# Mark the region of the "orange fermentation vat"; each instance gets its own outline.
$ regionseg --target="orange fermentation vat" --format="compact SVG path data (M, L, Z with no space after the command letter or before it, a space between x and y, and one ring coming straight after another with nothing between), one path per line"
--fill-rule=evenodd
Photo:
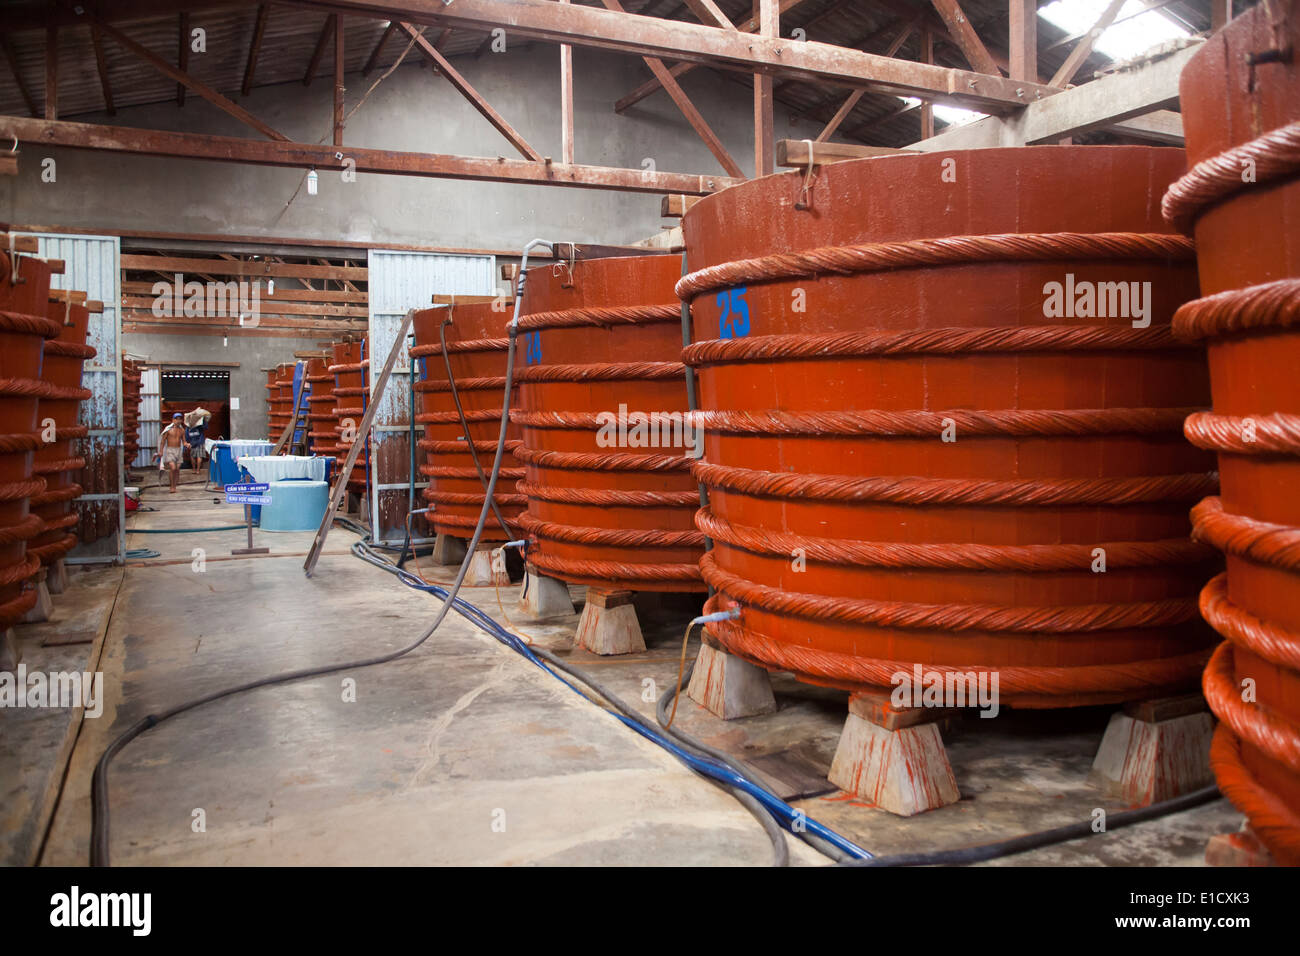
M1188 439L1218 456L1223 491L1193 509L1194 537L1226 552L1226 573L1212 580L1201 594L1201 612L1225 639L1203 676L1206 698L1221 721L1211 751L1211 763L1223 793L1247 816L1252 829L1279 862L1300 866L1300 494L1300 390L1295 379L1300 362L1300 120L1300 67L1292 53L1300 43L1297 4L1286 1L1252 8L1208 40L1183 71L1180 87L1191 170L1164 197L1170 220L1195 234L1203 298L1180 309L1173 326L1177 335L1208 349L1214 412L1192 415L1185 424Z
M334 376L329 370L329 361L320 357L310 359L305 370L306 380L310 386L310 393L308 397L310 453L317 455L333 455L337 446L337 437L334 430L335 414Z
M705 580L717 590L708 610L739 604L741 619L707 626L706 640L771 670L790 670L803 680L855 690L890 689L894 676L920 665L932 671L996 671L1002 703L1030 707L1074 706L1148 697L1193 686L1213 641L1196 611L1196 591L1215 569L1213 550L1189 540L1188 506L1216 487L1213 458L1182 438L1182 418L1209 402L1203 352L1175 342L1168 327L1174 310L1197 293L1192 246L1162 221L1158 197L1185 168L1181 150L1136 147L1047 147L910 155L821 166L808 189L798 173L761 178L704 198L683 219L690 272L676 287L692 308L693 343L683 356L698 371L705 454L694 470L711 496L697 523L714 544L701 563Z
M91 391L81 386L83 362L95 356L95 349L86 344L90 314L87 306L52 297L47 306L47 318L56 323L59 335L45 342L41 374L42 381L50 390L39 399L38 418L43 431L51 421L54 428L53 441L43 442L35 453L34 473L46 481L46 489L31 498L31 511L43 520L43 531L27 542L27 553L38 557L43 565L50 565L64 557L77 543L77 536L70 531L80 520L72 502L84 492L76 477L86 465L86 458L79 453L78 444L88 433L88 427L78 423L80 402L91 397ZM128 442L127 465L134 458Z
M417 311L413 323L416 345L408 351L416 365L416 392L421 396L416 422L425 428L417 446L426 456L418 471L429 481L423 496L433 510L429 516L437 532L467 539L474 532L486 494L478 471L490 476L499 435L508 343L506 328L512 312L495 310L492 303L474 303ZM525 473L512 452L519 443L519 426L511 424L494 497L501 516L509 523L523 510L526 500L514 487ZM509 541L495 516L489 513L482 537L482 541ZM447 371L448 360L469 433L462 427ZM439 335L441 329L446 341L446 357Z
M366 437L359 432L369 393L367 385L369 358L362 358L366 353L366 339L360 341L335 343L333 347L333 364L328 369L335 377L334 395L335 399L334 415L338 469L342 469L354 440L366 441ZM363 447L348 478L348 489L354 493L363 494L366 489L367 450Z
M511 416L522 429L522 446L515 452L527 471L519 489L529 501L519 521L531 538L527 560L540 572L567 582L588 584L610 590L703 591L698 564L704 540L692 521L699 499L680 425L687 406L685 370L681 363L680 306L673 295L673 283L680 275L680 259L668 255L587 260L543 266L527 272L514 380L519 383L519 410ZM666 428L637 427L642 416L656 415Z

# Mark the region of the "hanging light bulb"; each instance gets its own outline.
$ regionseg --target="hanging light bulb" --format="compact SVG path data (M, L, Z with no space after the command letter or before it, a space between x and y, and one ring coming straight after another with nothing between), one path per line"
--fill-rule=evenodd
M267 284L267 295L269 296L274 294L274 289L275 287L273 279L268 279Z
M309 195L314 196L318 194L318 174L314 168L310 170L307 179L307 186Z

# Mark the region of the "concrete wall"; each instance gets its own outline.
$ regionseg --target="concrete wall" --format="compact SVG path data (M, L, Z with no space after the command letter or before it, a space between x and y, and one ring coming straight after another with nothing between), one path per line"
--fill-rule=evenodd
M362 242L379 248L389 243L476 249L517 249L533 237L619 245L645 238L669 224L659 218L659 196L584 189L367 175L347 184L336 173L322 173L317 197L303 189L286 210L286 203L302 182L304 171L24 146L18 177L0 177L0 221L117 234L120 230ZM663 91L658 92L620 116L612 103L651 75L639 57L574 49L576 161L583 164L638 168L650 157L659 171L721 174L723 170ZM371 147L484 156L518 156L509 145L440 75L404 64L377 88L349 121L344 141ZM454 60L457 68L538 151L560 157L558 49L540 45ZM263 367L290 360L294 351L315 347L315 340L263 337L188 336L124 335L126 349L156 362L240 362L231 375L232 393L242 399L232 421L236 437L263 437L266 417ZM331 85L322 78L306 89L299 82L257 89L240 104L293 140L323 142L331 131ZM682 85L747 175L753 171L752 98L748 88L699 69L683 77ZM119 110L117 115L78 116L77 121L250 137L259 135L192 94L182 110L171 103ZM347 74L347 109L352 109L378 75ZM815 136L812 124L791 127L786 112L777 108L777 135L781 138ZM41 182L41 159L56 159L56 182Z

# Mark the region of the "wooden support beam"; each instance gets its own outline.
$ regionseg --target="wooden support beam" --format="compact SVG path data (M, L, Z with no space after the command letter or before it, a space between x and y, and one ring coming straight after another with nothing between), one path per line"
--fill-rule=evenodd
M336 14L331 14L323 25L302 81L304 86L309 86L318 72L326 48L333 34L334 28L338 18Z
M819 166L850 160L903 154L917 152L913 150L852 144L830 143L815 143L811 151L807 142L802 140L778 140L776 146L776 165L783 168L806 168L810 162Z
M334 17L334 35L333 39L334 55L333 128L333 143L340 148L343 144L344 116L344 81L345 49L343 16Z
M1038 80L1037 56L1038 52L1037 33L1037 0L1008 0L1009 6L1009 74L1012 79Z
M754 91L754 127L755 177L770 175L775 172L774 145L775 134L773 80L770 75L755 74L753 79ZM758 35L771 38L779 36L779 12L776 0L753 0L753 16L758 22Z
M296 303L326 305L346 304L363 305L369 300L366 292L339 291L329 291L310 289L288 289L278 286L273 295L267 295L263 289L263 301L267 303ZM153 295L154 283L146 281L132 280L125 280L120 283L122 296L139 295ZM222 275L221 269L205 274Z
M574 132L574 99L572 45L562 44L560 48L560 90L561 112L561 162L571 165L575 160ZM571 0L558 0L567 4Z
M925 18L923 14L917 14L909 20L897 20L884 27L850 39L844 46L868 51L879 40L897 31L894 38L882 55L893 58L914 29L918 29ZM785 89L797 81L782 81L774 86L774 96L779 97ZM823 103L827 105L838 100L839 93ZM813 110L821 108L821 104Z
M242 96L249 96L254 83L256 68L270 7L269 3L263 3L258 5L253 35L251 40L241 87Z
M376 66L387 42L394 32L399 29L398 21L390 21L368 58L362 70L362 76L368 76Z
M353 267L291 263L273 263L261 260L219 259L179 256L167 256L133 253L125 253L120 256L120 268L125 271L157 271L169 276L174 273L206 273L216 276L252 279L261 278L299 278L332 279L345 278L363 281L367 280L368 270L364 267Z
M665 218L681 218L702 197L679 195L667 195L661 198L661 216Z
M740 179L744 178L743 172L682 88L672 76L663 61L654 57L643 57L643 60L672 99L687 121L697 133L728 175ZM619 0L601 0L610 10L622 11Z
M684 0L685 4L703 24L735 31L736 27L716 5L712 0Z
M98 25L99 29L129 51L165 75L185 85L191 90L218 108L261 133L269 139L287 142L287 138L235 103L208 86L193 78L190 74L180 71L106 22L90 19Z
M542 161L543 157L500 115L423 35L416 27L404 21L401 26L415 41L417 46L426 57L436 64L446 78L469 102L485 118L526 158L536 161Z
M1126 0L1112 0L1097 21L1084 37L1080 39L1067 58L1051 79L1051 86L1062 87L1070 83L1087 58L1091 53L1096 40L1112 23L1118 15Z
M815 142L822 143L827 141L838 129L845 119L852 111L864 94L865 90L854 90L846 99L834 115L826 124L816 138Z
M116 114L103 46L102 37L98 29L92 25L91 30L92 44L106 113L111 116Z
M31 116L37 118L40 114L33 96L23 79L9 34L0 34L0 49L2 49L17 87Z
M641 100L662 88L656 76L615 102L615 112L620 114ZM696 62L675 63L670 69L672 76L677 77L704 65ZM736 26L739 33L755 33L758 28L757 19L752 17ZM781 0L779 11L783 14L808 0Z
M990 55L988 50L968 20L957 0L930 0L944 22L950 35L972 68L982 73L1000 75L1000 71Z
M178 69L182 72L188 72L188 61L190 49L190 15L188 11L183 11L179 14L178 27L178 54L177 59ZM176 89L176 101L178 107L184 107L186 94L186 88L183 83L177 82Z
M920 138L924 140L933 137L935 132L934 125L933 103L927 99L923 99L921 105L921 131ZM933 33L927 24L921 28L921 43L920 58L923 63L933 63Z
M49 26L46 30L45 59L45 78L44 119L49 120L58 120L58 73L59 67L58 44L58 35L59 31L57 26Z
M501 26L517 37L608 49L644 56L705 63L716 68L888 91L903 96L924 96L937 102L995 113L1015 112L1038 94L1046 96L1059 91L1024 81L889 58L815 41L793 42L778 36L762 36L575 4L564 5L545 0L457 0L448 6L440 0L298 0L311 7L353 11L387 18L397 12L405 22L488 32Z
M281 295L269 296L259 292L259 314L264 317L271 316L283 317L310 316L321 318L331 317L364 319L368 317L367 307L315 302L309 303L282 301ZM150 314L157 297L150 292L142 295L136 294L128 294L124 292L121 298L121 305L124 310L140 310ZM170 301L170 294L166 300Z
M707 195L743 180L726 177L593 166L553 164L538 162L353 147L348 150L357 172L466 180L574 187L655 194L676 193ZM344 168L333 145L261 140L13 117L0 115L0 136L17 135L21 142L104 151L243 164L338 171Z

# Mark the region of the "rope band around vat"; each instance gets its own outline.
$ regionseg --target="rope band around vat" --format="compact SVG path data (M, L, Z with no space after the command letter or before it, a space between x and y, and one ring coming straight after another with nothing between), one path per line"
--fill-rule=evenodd
M984 411L960 409L942 411L873 409L869 410L798 412L776 410L758 411L705 410L686 413L691 426L721 433L792 436L828 436L935 437L951 426L961 436L1035 437L1131 434L1150 435L1165 433L1177 435L1193 408L1111 408L1103 409L1011 409Z
M933 506L941 505L1026 506L1109 506L1156 503L1161 504L1196 501L1218 490L1218 477L1216 473L1077 479L960 480L909 476L893 477L824 475L801 473L760 471L696 461L691 469L696 478L707 485L749 494L784 498L852 502L873 502Z
M40 570L40 559L30 554L26 554L21 562L0 568L0 587L7 586L27 580Z
M673 531L661 529L627 529L578 526L540 520L529 513L523 513L516 520L527 532L540 538L568 543L631 548L702 548L704 544L704 535L698 531Z
M497 440L477 440L472 442L462 441L441 441L421 438L417 440L417 447L421 450L432 452L436 454L456 454L461 453L468 454L472 445L473 452L484 453L494 453L497 447ZM521 444L519 440L508 440L505 444L505 451L514 454Z
M43 520L40 516L29 513L18 524L0 528L0 545L8 545L23 541L27 541L41 533L45 525Z
M477 516L469 516L453 515L434 511L428 516L435 526L444 526L464 530L474 530L479 522ZM490 536L499 534L502 529L494 522L490 522L484 529L484 534ZM510 516L506 516L507 525L511 526L515 530L514 520Z
M1268 790L1260 785L1245 765L1241 751L1241 741L1225 722L1216 727L1210 750L1210 766L1221 792L1248 820L1253 831L1281 864L1289 866L1300 866L1300 817Z
M541 550L530 549L528 553L528 563L561 579L577 578L598 580L606 584L626 582L643 585L645 590L654 590L653 584L700 583L700 590L704 590L700 568L697 564L631 563L602 560L564 558Z
M777 360L916 355L964 355L972 353L1072 352L1083 351L1169 351L1190 346L1176 339L1168 327L1154 325L1148 328L1089 326L958 327L896 331L874 330L804 334L786 334L700 341L682 351L683 362L692 368L727 362L768 362Z
M500 391L504 389L506 378L502 377L487 377L460 379L455 382L457 392L488 390ZM431 392L451 392L451 383L444 380L427 379L417 382L415 387L416 391L424 393Z
M594 471L637 471L654 472L677 471L685 472L690 470L692 459L680 456L654 455L642 455L623 453L564 452L535 449L522 445L514 450L515 458L524 463L549 468Z
M46 462L38 460L34 463L33 473L39 475L57 474L65 472L73 472L78 471L86 467L87 461L85 457L72 457L53 461Z
M31 498L45 491L46 483L44 479L39 477L35 477L31 479L20 481L0 482L0 501L11 501L26 498Z
M491 338L487 339L456 341L447 341L446 350L447 354L482 353L486 352L507 351L509 347L509 338ZM444 353L441 343L417 345L409 348L408 353L411 358L417 359L436 355L440 356Z
M38 433L13 433L9 434L0 434L0 453L7 454L18 454L39 449L44 445Z
M486 498L483 494L465 493L442 491L427 487L424 492L424 498L429 501L442 504L480 507ZM527 500L523 495L495 492L493 498L498 505L503 506L521 507L526 505Z
M1049 572L1058 571L1090 571L1097 547L1104 550L1108 570L1197 564L1213 560L1218 553L1209 546L1183 538L1148 541L1101 542L1090 544L993 545L963 542L947 543L920 543L858 540L818 537L774 531L732 523L703 508L696 513L696 526L709 538L750 552L789 561L798 552L810 561L843 566L904 569Z
M1224 291L1185 303L1175 312L1171 327L1174 334L1183 341L1196 342L1207 339L1256 331L1273 331L1296 328L1300 323L1300 278L1284 278L1275 281Z
M7 627L18 622L35 606L37 598L37 590L33 587L25 587L15 597L0 603L0 626Z
M1109 665L1027 667L986 664L946 665L925 663L926 672L964 675L973 671L996 672L999 676L999 693L1006 695L1128 694L1136 697L1147 691L1172 687L1196 679L1208 656L1208 651L1197 651L1175 657L1149 659ZM865 686L892 687L897 673L912 673L913 663L846 654L776 641L729 621L707 624L708 635L730 652L771 670L783 670L826 680L830 683L848 683ZM722 609L716 595L705 606L706 612Z
M668 322L678 322L682 319L680 302L666 305L649 305L614 307L585 307L562 310L532 313L520 317L518 327L522 330L594 327L609 328L632 325L645 325Z
M630 363L572 364L529 366L516 370L515 381L521 384L535 383L573 382L684 379L686 366L679 362L635 362Z
M1227 573L1220 573L1210 580L1202 590L1199 603L1202 615L1213 628L1231 642L1274 664L1300 672L1300 633L1266 621L1233 603L1228 595Z
M68 342L57 340L46 341L44 348L45 356L60 356L74 358L87 359L94 358L97 354L97 350L93 346L75 342Z
M62 558L76 546L78 539L75 534L66 534L57 541L47 544L29 547L29 553L37 557L42 565L48 565Z
M792 253L781 253L718 264L691 273L681 278L674 288L679 298L688 301L705 292L752 283L832 275L842 276L909 268L996 263L1090 259L1189 261L1195 256L1191 241L1176 234L1100 233L1003 234L951 237L827 247Z
M1226 512L1219 496L1209 496L1193 507L1191 513L1193 523L1192 538L1204 542L1229 555L1272 567L1300 573L1300 528L1267 522Z
M699 504L698 491L664 492L658 491L575 488L535 484L527 481L519 481L517 488L520 493L531 499L556 503L628 507L693 507Z
M721 568L711 553L704 553L700 567L707 583L743 604L774 613L820 621L891 628L989 633L1078 634L1086 635L1103 630L1169 627L1197 619L1197 606L1194 598L1175 598L1155 601L1103 604L1024 606L985 604L926 604L801 593L756 583Z
M446 411L444 412L422 412L416 416L416 424L443 424L460 425L460 414L455 411ZM464 419L469 423L499 422L502 416L502 409L465 410Z
M1225 641L1217 647L1205 670L1203 684L1206 699L1214 713L1239 737L1294 773L1300 774L1300 729L1284 716L1262 704L1245 702L1235 677L1233 644Z
M0 396L33 397L43 399L85 400L91 397L91 390L78 387L60 386L36 379L22 378L0 378Z
M43 316L6 310L0 310L0 333L13 333L33 335L52 340L57 338L61 333L62 327L60 323Z
M1190 233L1195 220L1206 208L1250 187L1256 189L1300 173L1300 123L1293 123L1270 131L1252 140L1201 161L1168 188L1162 200L1162 212L1165 219L1181 232ZM1246 182L1243 178L1244 171L1253 166L1254 181Z
M478 480L479 474L477 470L471 467L456 467L450 466L421 464L419 468L419 473L427 477L454 479L469 479ZM525 469L504 467L499 471L499 479L522 479L525 475Z
M1221 415L1208 412L1198 412L1189 416L1184 424L1184 436L1196 447L1221 453L1247 455L1300 455L1300 415L1278 412L1248 416Z

